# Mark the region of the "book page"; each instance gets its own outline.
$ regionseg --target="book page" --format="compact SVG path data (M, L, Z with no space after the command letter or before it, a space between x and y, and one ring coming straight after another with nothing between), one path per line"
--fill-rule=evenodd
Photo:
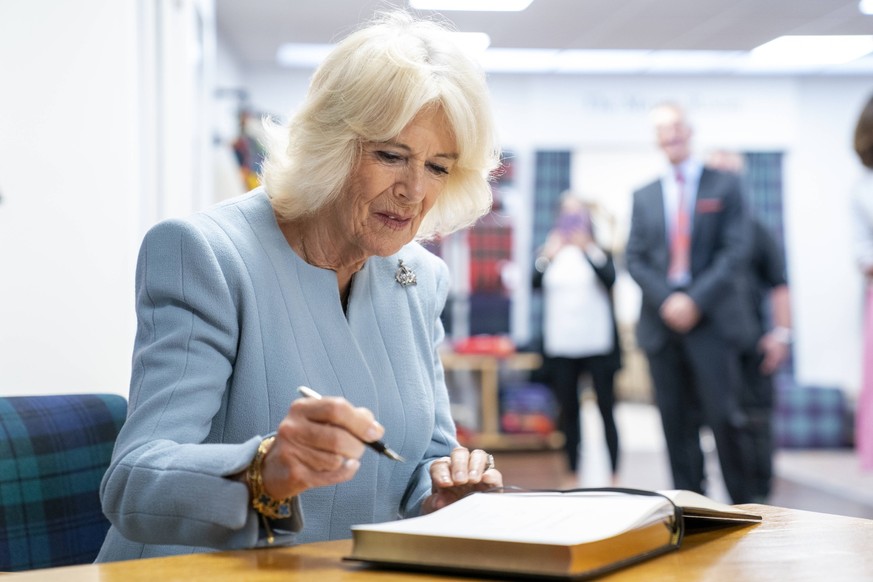
M476 493L428 515L377 524L353 526L353 530L396 532L406 534L547 544L574 545L612 537L626 531L669 518L673 515L673 507L665 498L605 493L568 494L552 493Z
M725 514L725 516L733 516L737 519L761 520L761 516L751 513L730 505L716 501L710 498L692 491L686 490L666 490L658 492L669 498L677 505L683 508L686 514L691 517L705 517L713 513L718 514Z

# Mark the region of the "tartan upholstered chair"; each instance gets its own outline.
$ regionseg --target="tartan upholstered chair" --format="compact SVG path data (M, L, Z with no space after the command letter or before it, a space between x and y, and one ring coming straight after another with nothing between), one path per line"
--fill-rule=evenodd
M110 394L81 394L73 395L0 397L0 571L15 571L94 562L110 524L102 513L99 497L100 482L108 466L116 437L125 418L127 403L124 397Z

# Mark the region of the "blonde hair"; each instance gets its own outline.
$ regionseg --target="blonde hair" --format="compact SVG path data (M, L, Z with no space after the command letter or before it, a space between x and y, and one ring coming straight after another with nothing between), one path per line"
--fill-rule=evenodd
M441 107L450 125L459 157L440 196L422 223L416 238L421 239L447 234L470 225L491 208L490 174L499 165L499 149L496 143L489 93L482 69L457 45L449 26L415 18L404 11L378 14L371 23L341 41L314 73L304 103L285 128L267 122L267 151L261 177L280 220L294 220L338 199L361 154L363 142L384 142L396 137L420 110L433 106Z

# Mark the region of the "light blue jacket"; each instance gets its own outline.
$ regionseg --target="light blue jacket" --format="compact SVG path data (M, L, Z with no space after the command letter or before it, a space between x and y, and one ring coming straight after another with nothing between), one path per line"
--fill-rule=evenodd
M226 478L247 468L263 436L275 431L302 383L326 395L341 395L355 405L369 408L386 428L385 440L408 461L394 462L367 449L357 474L350 482L309 490L298 497L298 519L281 523L276 543L289 544L350 537L352 524L386 521L418 514L422 500L430 493L429 463L457 445L442 366L436 349L445 334L439 318L449 290L447 265L414 242L392 257L371 257L353 279L347 314L342 311L335 272L310 266L292 251L278 226L265 191L259 189L186 219L165 221L152 228L145 237L138 260L136 282L137 333L133 357L128 418L120 434L101 489L102 506L112 525L97 562L264 545L257 514L249 508L245 484ZM399 259L416 274L418 284L405 287L394 281Z

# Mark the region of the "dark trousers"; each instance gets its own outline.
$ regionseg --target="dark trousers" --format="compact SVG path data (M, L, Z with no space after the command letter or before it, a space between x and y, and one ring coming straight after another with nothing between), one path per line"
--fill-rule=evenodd
M740 357L743 377L743 385L740 394L740 405L747 417L747 428L752 448L748 466L751 473L750 482L751 494L755 502L765 502L770 495L773 471L773 457L774 447L773 424L774 389L772 376L765 375L759 370L763 355L754 350L742 353Z
M738 395L741 379L738 353L704 322L685 335L673 334L660 350L648 354L649 366L665 436L674 484L676 488L705 493L704 457L700 446L699 431L701 424L709 425L715 439L720 465L727 490L734 503L746 503L751 501L746 468L751 448L745 428L745 418L739 406Z
M559 428L565 435L565 452L570 470L576 473L581 442L580 406L578 384L581 373L590 373L596 396L598 406L603 422L605 437L610 456L612 472L617 473L619 441L613 410L615 405L614 382L615 367L605 356L594 356L581 358L553 357L549 363L553 389L560 408Z

